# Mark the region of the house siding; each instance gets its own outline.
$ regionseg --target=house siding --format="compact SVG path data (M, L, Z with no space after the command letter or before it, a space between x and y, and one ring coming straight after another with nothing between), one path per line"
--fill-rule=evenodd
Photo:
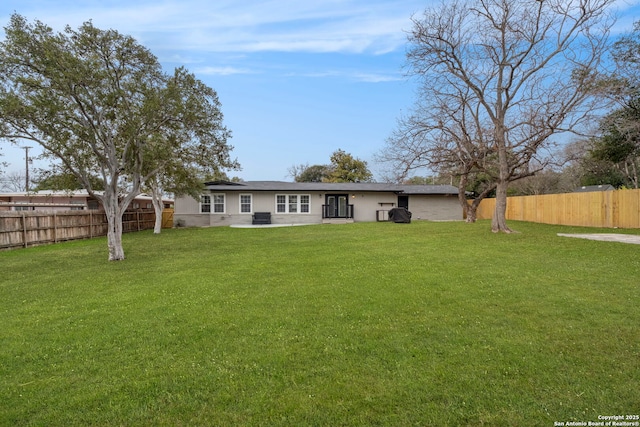
M376 214L378 210L387 210L397 205L397 196L393 193L373 193L358 192L349 194L349 204L354 204L354 221L359 222L367 222L376 221Z
M398 198L397 194L393 192L304 191L248 191L239 187L238 191L222 191L212 190L210 194L225 194L225 213L199 213L200 205L198 201L188 196L176 198L174 220L177 225L202 227L212 226L247 225L252 223L252 213L256 212L271 212L271 224L322 224L322 207L325 203L325 194L348 194L349 199L348 203L354 205L354 222L373 222L377 220L377 211L386 211L397 206ZM455 196L451 195L409 195L409 209L414 220L462 220L462 211ZM310 213L285 214L276 212L276 194L294 194L301 195L308 194L310 198ZM240 213L240 194L252 194L252 212L251 213Z
M322 202L317 192L244 192L215 192L211 194L225 194L225 213L200 213L200 202L188 196L177 197L174 218L175 224L182 226L194 226L198 227L213 226L248 225L252 223L252 214L256 212L270 212L272 224L309 224L320 223L322 218ZM310 213L298 214L276 213L276 194L310 194ZM252 194L252 213L240 212L240 194Z
M412 212L412 219L419 220L443 221L452 220L463 220L462 210L456 196L444 196L422 195L409 195L409 211Z

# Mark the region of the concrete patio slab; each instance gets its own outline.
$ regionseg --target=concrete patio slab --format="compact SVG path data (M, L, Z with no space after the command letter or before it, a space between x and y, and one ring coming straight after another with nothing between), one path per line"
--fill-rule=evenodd
M640 244L640 235L635 235L612 233L603 233L581 234L571 234L559 233L556 235L563 237L569 237L586 239L593 240L615 242L627 243L632 244Z

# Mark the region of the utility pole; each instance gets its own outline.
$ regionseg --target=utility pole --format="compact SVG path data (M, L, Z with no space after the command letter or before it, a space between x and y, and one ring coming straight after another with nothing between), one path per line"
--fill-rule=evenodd
M25 192L29 192L29 157L28 153L30 148L33 148L29 146L24 146L20 148L23 148L25 151L25 168L26 172L25 179Z

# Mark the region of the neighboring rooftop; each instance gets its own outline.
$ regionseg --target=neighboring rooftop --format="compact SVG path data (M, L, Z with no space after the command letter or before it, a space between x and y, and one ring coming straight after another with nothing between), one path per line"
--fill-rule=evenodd
M4 192L0 193L0 197L25 197L40 198L47 197L45 198L58 197L81 198L86 198L90 197L89 193L84 188L79 190L44 190L24 192ZM136 198L136 200L152 200L152 196L141 192ZM173 199L164 197L163 200L168 200L173 201ZM102 191L96 191L95 194L102 194Z
M573 192L593 192L608 191L612 191L616 189L613 186L608 184L603 184L605 185L599 185L583 186L578 188Z

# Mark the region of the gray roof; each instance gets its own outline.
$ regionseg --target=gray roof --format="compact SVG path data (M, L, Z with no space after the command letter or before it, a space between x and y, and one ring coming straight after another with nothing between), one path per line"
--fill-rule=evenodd
M602 184L604 185L599 185L583 186L578 188L573 192L589 192L608 191L612 191L616 189L612 185L606 184Z
M391 192L415 195L454 195L458 193L458 189L450 185L409 185L382 183L338 183L304 182L264 181L250 181L240 182L218 181L205 182L205 188L212 191L310 191L333 192Z

